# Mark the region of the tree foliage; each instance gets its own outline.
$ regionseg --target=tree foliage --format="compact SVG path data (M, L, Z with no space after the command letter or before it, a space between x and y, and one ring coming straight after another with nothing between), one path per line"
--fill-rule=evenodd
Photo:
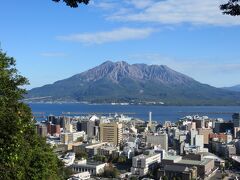
M87 5L89 2L89 0L63 0L63 2L65 2L67 6L69 6L73 8L77 8L79 4L81 4L82 3ZM59 2L62 0L51 0L55 2Z
M223 12L225 14L233 16L237 16L240 15L240 4L239 6L240 0L230 0L226 3L221 5L220 8Z
M108 178L117 178L120 173L119 172L119 171L110 164L110 165L104 168L104 170L103 177Z
M222 13L233 16L237 16L240 15L240 6L239 4L240 0L228 0L228 2L224 4L220 5L220 9L224 12ZM79 5L80 4L86 4L86 5L88 4L90 0L51 0L55 2L59 2L61 1L65 2L67 6L69 6L73 8L77 8Z
M0 50L0 178L5 180L12 179L18 180L27 179L59 179L58 174L58 160L49 145L46 144L45 139L43 139L37 135L35 129L30 108L25 104L21 102L23 95L27 92L22 87L28 83L27 79L20 75L19 74L15 66L15 62L14 58L8 56Z
M88 158L88 154L87 153L83 151L80 151L76 153L76 156L75 154L76 159L81 160L82 158L87 159Z
M96 155L92 158L96 161L102 162L106 163L108 160L109 159L105 156L101 155Z

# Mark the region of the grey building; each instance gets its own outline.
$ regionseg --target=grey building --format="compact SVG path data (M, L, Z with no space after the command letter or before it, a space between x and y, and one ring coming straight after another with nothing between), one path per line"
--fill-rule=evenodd
M77 123L77 130L80 131L84 131L88 136L89 137L97 136L98 132L98 128L95 124L95 121L91 121L87 120L88 121L82 121Z
M157 145L161 145L162 149L167 150L168 150L168 136L165 132L164 134L152 135L147 135L146 138L146 143L148 144Z
M240 113L234 113L232 116L233 121L234 125L234 127L240 127Z

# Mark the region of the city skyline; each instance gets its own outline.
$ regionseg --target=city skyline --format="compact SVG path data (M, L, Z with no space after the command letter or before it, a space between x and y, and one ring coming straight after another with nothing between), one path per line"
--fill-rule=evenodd
M0 11L1 17L6 17L2 22L2 27L0 31L1 48L11 56L16 57L18 70L30 80L31 85L27 87L28 89L48 84L84 71L96 66L107 60L116 61L124 60L129 63L164 64L201 82L218 87L231 86L239 83L240 74L238 70L240 66L238 46L239 39L238 30L240 23L239 17L223 16L218 6L225 1L212 1L204 0L200 2L193 2L189 0L184 0L181 4L176 0L157 1L151 0L135 0L119 2L115 0L92 0L88 6L82 5L76 9L72 9L62 4L57 4L49 0L36 3L28 1L22 2L3 2Z

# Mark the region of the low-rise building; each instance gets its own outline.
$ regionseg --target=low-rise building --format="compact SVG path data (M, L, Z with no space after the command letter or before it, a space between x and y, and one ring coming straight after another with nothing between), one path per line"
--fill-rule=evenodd
M205 179L205 177L210 175L213 172L214 168L214 161L213 159L201 158L201 160L198 160L184 159L180 156L167 156L164 160L163 158L161 163L163 166L164 167L167 165L175 165L182 166L190 168L195 167L197 167L197 173L199 178Z
M159 162L160 164L161 158L161 156L158 152L157 154L153 153L153 154L146 155L142 154L134 157L132 159L132 164L131 171L133 175L142 176L146 175L150 169L154 168Z
M85 135L85 132L83 131L79 131L81 132L73 132L69 133L71 132L65 133L61 133L60 137L60 141L65 144L76 142L78 139L78 138L82 137L83 139Z
M98 155L107 156L112 155L114 151L115 152L119 150L118 148L113 146L106 145L101 147L98 149Z
M83 173L78 173L71 176L68 180L86 180L90 179L90 173L88 172L81 172Z
M78 173L85 172L89 172L91 176L92 175L96 175L100 174L104 172L104 169L107 164L107 163L91 162L87 162L87 160L82 160L75 162L72 166L72 168L73 172Z
M190 168L186 166L172 165L167 165L165 166L164 167L164 176L165 176L169 179L179 178L183 180L188 180L197 179L197 167L194 167L196 166Z

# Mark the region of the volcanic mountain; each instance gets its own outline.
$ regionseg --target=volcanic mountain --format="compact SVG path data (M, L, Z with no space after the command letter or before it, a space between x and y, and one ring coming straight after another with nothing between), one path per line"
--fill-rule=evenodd
M129 64L123 61L117 62L107 61L96 67L66 79L58 81L54 83L30 90L26 98L31 101L53 101L78 102L85 101L95 103L125 102L134 103L163 102L167 105L235 105L240 104L240 93L225 90L220 88L216 88L206 84L203 84L185 75L175 71L164 65Z

